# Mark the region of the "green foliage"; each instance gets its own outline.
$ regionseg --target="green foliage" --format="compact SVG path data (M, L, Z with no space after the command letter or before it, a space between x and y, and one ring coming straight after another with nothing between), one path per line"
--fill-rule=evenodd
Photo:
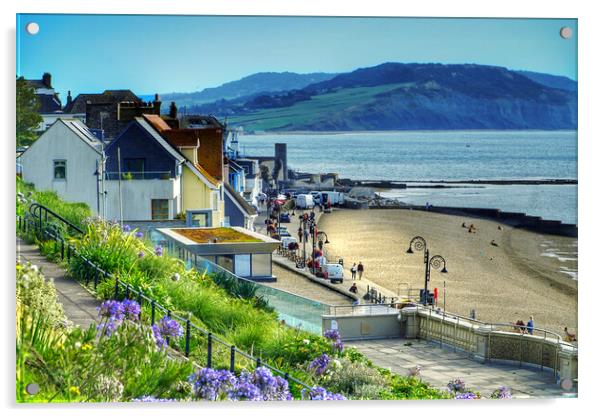
M394 374L388 373L389 385L388 389L381 394L381 399L446 399L451 397L447 392L439 390L422 381L422 380L416 377L404 377Z
M37 139L38 135L35 131L43 120L38 111L39 107L39 103L33 87L29 86L22 76L16 79L16 140L17 146L23 146L28 145Z
M387 382L384 376L375 369L362 362L357 361L353 362L346 358L341 358L332 360L320 381L324 387L333 392L341 393L349 398L360 399L378 399L381 393L387 386Z

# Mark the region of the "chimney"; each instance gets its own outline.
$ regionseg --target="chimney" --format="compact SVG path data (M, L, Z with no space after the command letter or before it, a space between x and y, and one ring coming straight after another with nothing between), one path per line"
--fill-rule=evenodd
M48 88L52 88L51 81L51 74L47 72L43 74L42 81L44 85Z
M67 97L67 105L70 105L72 103L72 99L71 92L69 89Z
M161 103L160 98L158 93L156 93L155 96L155 98L153 102L154 113L157 115L159 115L161 114L160 109L161 111Z
M172 101L170 105L169 112L169 117L173 119L176 119L177 117L178 110L176 105L174 101Z

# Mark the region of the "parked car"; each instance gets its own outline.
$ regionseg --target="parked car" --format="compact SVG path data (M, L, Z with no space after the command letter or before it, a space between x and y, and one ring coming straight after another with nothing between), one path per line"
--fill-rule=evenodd
M321 270L323 275L325 279L329 279L331 283L338 283L336 282L342 283L344 276L344 270L342 265L338 263L327 263L322 265Z
M280 222L283 223L290 223L291 221L291 217L289 213L281 213L280 216Z
M277 234L282 237L289 237L291 236L286 227L279 226L281 227L276 227L276 234Z
M293 243L297 243L298 245L297 239L294 237L289 237L291 236L287 237L282 237L281 240L281 246L286 249L290 249L290 244Z

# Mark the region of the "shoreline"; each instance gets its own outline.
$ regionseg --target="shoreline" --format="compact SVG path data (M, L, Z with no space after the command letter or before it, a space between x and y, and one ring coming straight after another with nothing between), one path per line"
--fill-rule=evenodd
M573 132L577 133L578 129L494 129L460 129L456 130L442 129L415 129L401 130L398 129L394 130L361 130L339 131L307 131L303 130L299 131L243 131L242 136L256 136L279 135L313 135L364 134L381 134L399 132L415 132L420 133L443 132L519 132L539 132L543 133L550 132Z
M366 278L394 292L410 286L415 289L424 287L424 265L419 254L409 255L405 253L412 237L418 235L426 238L431 255L440 254L446 259L448 274L432 270L430 288L439 287L439 307L443 307L443 281L446 281L446 310L458 314L468 316L471 309L476 309L478 319L494 323L513 323L520 319L526 322L530 315L534 315L536 325L563 334L564 325L577 331L577 296L578 282L559 270L562 265L577 269L576 238L545 235L505 225L499 230L500 223L490 220L470 218L465 216L421 211L372 209L368 211L358 210L338 210L321 218L319 227L326 232L331 243L327 247L328 256L333 259L340 257L345 258L345 268L349 269L353 262L361 261L366 267ZM562 251L575 251L574 261L542 256L544 244ZM475 224L477 232L470 235L461 223ZM497 242L497 247L490 244L492 238Z

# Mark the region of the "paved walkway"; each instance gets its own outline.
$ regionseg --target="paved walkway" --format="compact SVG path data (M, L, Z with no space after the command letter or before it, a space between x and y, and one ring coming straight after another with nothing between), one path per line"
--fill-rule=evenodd
M58 265L47 260L39 251L37 246L29 244L17 237L17 260L23 263L29 262L38 266L47 279L52 278L57 290L59 301L63 306L65 314L73 324L87 329L91 324L96 322L97 314L96 308L100 305L100 301L95 298L75 280L66 276L65 270Z
M355 347L377 365L384 368L388 368L394 373L401 375L407 375L410 369L417 365L421 367L422 379L438 388L445 389L450 379L459 378L465 381L467 387L475 390L486 396L501 386L510 386L514 398L545 398L562 397L565 393L554 381L553 373L532 368L498 364L483 364L467 358L465 354L450 351L420 340L388 339L378 340L346 342L346 345Z

